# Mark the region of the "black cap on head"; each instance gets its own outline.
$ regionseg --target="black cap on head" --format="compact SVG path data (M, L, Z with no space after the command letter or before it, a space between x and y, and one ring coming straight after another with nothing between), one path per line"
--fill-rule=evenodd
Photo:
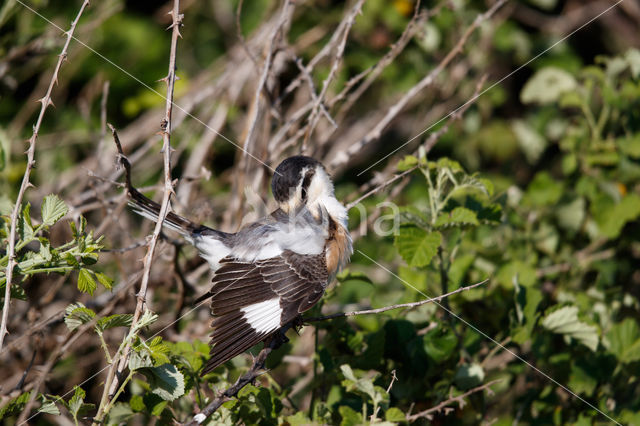
M322 164L309 156L294 156L286 159L279 164L275 171L271 184L273 195L277 202L283 202L288 200L290 193L290 188L295 188L300 181L302 170L306 168L311 170L315 170L316 166Z

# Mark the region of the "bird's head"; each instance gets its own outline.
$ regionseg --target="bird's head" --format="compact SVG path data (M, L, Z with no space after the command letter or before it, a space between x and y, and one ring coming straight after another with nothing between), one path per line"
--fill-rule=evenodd
M320 213L322 209L326 210L333 219L338 221L346 227L347 212L343 205L335 198L333 184L323 165L318 161L308 156L294 156L286 159L277 166L272 181L272 192L280 208L287 213L296 212L304 206L315 215Z

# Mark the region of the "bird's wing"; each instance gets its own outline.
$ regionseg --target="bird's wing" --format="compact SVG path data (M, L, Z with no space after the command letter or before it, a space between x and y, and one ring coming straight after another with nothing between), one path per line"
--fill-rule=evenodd
M213 331L211 335L211 357L201 374L206 374L221 364L252 347L311 307L321 298L327 285L328 277L324 254L314 255L302 255L289 251L284 251L279 256L251 263L229 258L223 259L213 279L213 286L209 294L212 299L211 308L214 319L212 323Z

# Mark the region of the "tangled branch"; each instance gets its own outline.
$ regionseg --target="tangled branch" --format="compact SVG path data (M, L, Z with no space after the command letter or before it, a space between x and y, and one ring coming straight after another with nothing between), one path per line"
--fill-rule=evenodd
M8 261L5 274L6 275L4 302L2 316L0 323L0 351L1 351L5 335L8 333L7 328L11 291L10 292L13 275L13 270L16 265L16 257L15 248L16 232L18 224L18 217L22 208L22 202L24 194L27 188L32 185L30 182L30 175L31 171L35 165L35 151L36 141L45 112L48 107L53 104L51 96L54 87L58 81L58 75L63 63L67 57L67 51L77 24L86 7L88 6L90 0L85 0L81 6L79 11L66 34L66 40L57 62L46 93L44 97L38 100L41 104L40 113L34 126L32 135L29 141L29 147L27 151L27 158L26 167L16 201L11 216L11 222L10 233L8 239L9 243L8 250Z

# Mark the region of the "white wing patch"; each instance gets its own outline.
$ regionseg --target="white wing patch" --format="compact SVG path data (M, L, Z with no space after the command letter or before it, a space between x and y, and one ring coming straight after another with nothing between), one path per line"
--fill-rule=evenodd
M278 329L280 325L282 310L280 306L279 298L274 298L261 302L257 303L241 308L244 318L257 333L266 333Z

